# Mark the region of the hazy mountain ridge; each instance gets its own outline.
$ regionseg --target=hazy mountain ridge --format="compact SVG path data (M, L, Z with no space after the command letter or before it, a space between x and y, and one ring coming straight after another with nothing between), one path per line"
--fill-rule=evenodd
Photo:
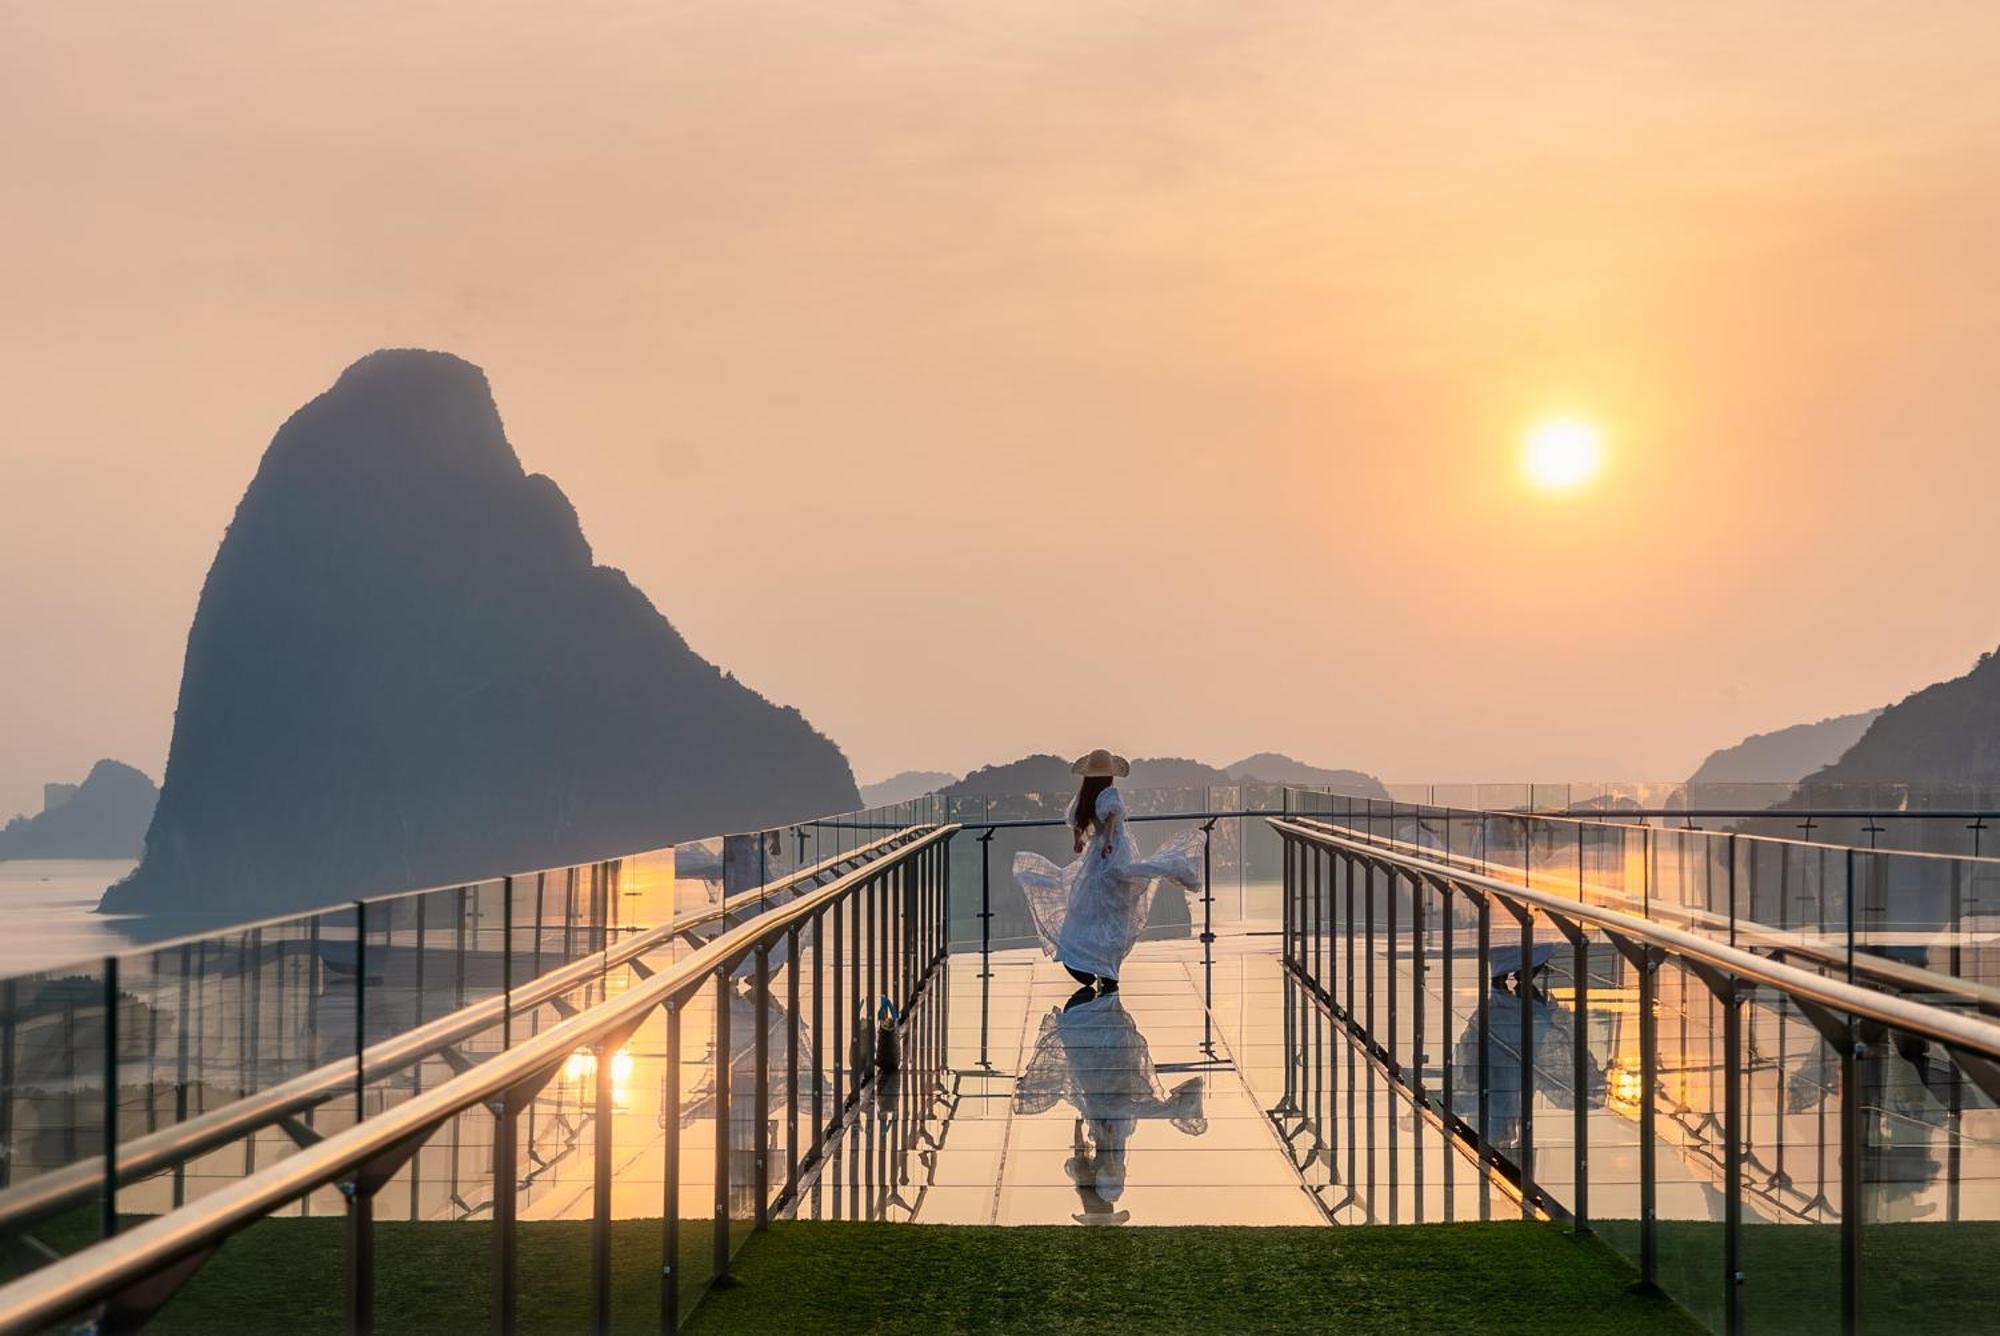
M1356 796L1389 797L1388 792L1379 779L1364 772L1350 769L1329 769L1308 764L1281 753L1259 752L1226 767L1227 773L1240 782L1245 781L1332 789L1338 792L1352 791Z
M1712 751L1690 778L1689 784L1746 783L1794 783L1838 761L1884 711L1876 709L1749 735L1739 743Z
M95 763L86 778L63 804L37 814L17 816L0 829L0 859L120 859L138 857L160 793L151 780L136 768L106 758Z
M885 806L903 802L939 791L958 781L959 775L942 771L909 770L892 775L881 781L859 786L862 804L867 807Z
M1360 771L1323 769L1302 763L1280 753L1258 753L1224 769L1185 757L1133 758L1131 776L1120 782L1130 789L1227 787L1244 783L1330 785L1370 796L1389 796L1379 780ZM1053 791L1077 786L1077 777L1070 771L1071 760L1045 752L974 770L944 791L953 796L984 796Z
M860 798L842 753L792 709L776 706L701 658L621 571L595 565L574 510L554 481L522 470L480 369L447 354L395 349L364 357L279 429L231 521L205 583L189 637L172 749L141 868L106 895L103 908L272 913L363 895L537 868L853 808Z

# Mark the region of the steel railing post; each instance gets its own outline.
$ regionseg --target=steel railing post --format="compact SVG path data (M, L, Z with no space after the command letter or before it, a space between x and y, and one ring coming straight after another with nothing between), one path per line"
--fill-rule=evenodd
M513 989L514 985L513 962L514 932L514 877L510 875L503 879L502 934L502 950L501 954L503 1006L502 1015L502 1049L512 1048L513 1026Z
M1643 1282L1657 1286L1657 1148L1655 1144L1655 1124L1658 1083L1657 978L1659 959L1651 947L1640 947L1638 955L1638 996L1641 1061L1641 1082L1639 1118L1641 1217L1641 1273Z
M1476 957L1480 988L1477 1015L1478 1042L1476 1128L1482 1163L1491 1164L1495 1156L1492 1146L1491 1110L1492 1047L1491 1018L1491 997L1495 987L1491 966L1491 927L1492 907L1490 894L1480 893L1477 901L1478 913L1476 943ZM1482 1202L1486 1199L1485 1181L1482 1176Z
M1381 1047L1375 1026L1375 980L1376 976L1375 947L1375 869L1372 858L1363 862L1364 941L1363 962L1365 972L1363 1005L1364 1009L1364 1033L1366 1042L1371 1049L1379 1052Z
M1398 985L1397 981L1399 921L1397 906L1398 893L1402 875L1392 864L1384 866L1384 896L1386 962L1384 967L1387 1042L1385 1048L1391 1078L1401 1077L1403 1066L1398 1048Z
M1574 1159L1573 1226L1578 1233L1591 1233L1589 1206L1589 1053L1587 1044L1589 1027L1589 947L1587 933L1579 926L1570 924L1567 930L1572 934L1573 1010L1572 1079L1574 1099L1573 1122Z
M802 933L795 924L788 933L786 1013L787 1017L786 1071L787 1166L784 1193L788 1196L796 1192L801 1154L799 1140L799 1024Z
M100 1237L114 1237L118 1229L118 1073L118 1003L119 977L117 956L107 956L103 964L104 1029L102 1118L101 1139L104 1162ZM0 1091L0 1095L11 1099L13 1091Z
M753 1229L764 1230L768 1228L769 1182L768 1160L769 1156L769 946L760 943L756 950L754 1013L755 1034L754 1061L755 1116L753 1122Z
M1439 1037L1446 1056L1441 1064L1442 1104L1441 1111L1449 1137L1457 1115L1453 1069L1451 1060L1450 1033L1453 1022L1454 987L1453 966L1455 902L1452 884L1442 880L1438 886L1442 910L1442 939L1440 951L1443 996L1442 1019L1445 1033ZM1447 1192L1451 1182L1451 1158L1445 1160ZM1450 1219L1449 1204L1446 1219Z
M1723 1078L1725 1085L1724 1137L1725 1207L1724 1263L1725 1329L1729 1336L1740 1336L1743 1330L1742 1295L1742 1216L1743 1084L1742 1069L1744 989L1733 979L1716 993L1723 1006L1724 1036Z
M665 1076L662 1118L664 1136L663 1159L663 1213L660 1266L660 1336L672 1336L678 1325L678 1267L681 1158L681 1012L678 1000L670 998L665 1003Z
M519 1179L518 1158L520 1109L533 1098L532 1092L503 1092L489 1107L494 1117L493 1170L493 1308L495 1329L499 1336L511 1336L518 1329L518 1265L517 1228Z
M591 1330L601 1336L610 1331L611 1256L610 1243L613 1138L615 1045L604 1041L596 1046L594 1069L593 1187L590 1243Z
M1844 1333L1856 1333L1862 1329L1861 1312L1863 1277L1862 1230L1865 1224L1862 1165L1864 1149L1864 1100L1861 1085L1863 1049L1850 1018L1846 1040L1840 1051L1841 1097L1839 1130L1840 1138L1842 1312Z
M846 1058L852 1044L844 1041L845 1019L845 991L843 911L846 896L834 899L831 909L832 921L831 983L832 995L832 1051L831 1055L832 1093L831 1120L838 1120L845 1106L845 1086ZM831 1131L830 1121L821 1125Z
M364 1119L366 1084L364 1054L367 1046L366 1007L367 953L367 905L365 901L356 901L355 967L353 1035L355 1046L355 1102L354 1120L357 1125Z
M731 1128L731 1093L730 972L726 964L715 967L714 1059L716 1066L714 1089L715 1194L712 1241L712 1284L727 1283L730 1263L730 1224L729 1211Z
M1534 1085L1533 977L1534 925L1532 911L1511 906L1520 925L1520 951L1516 984L1520 1004L1519 1051L1520 1081L1519 1116L1520 1120L1518 1161L1521 1180L1523 1218L1532 1218L1532 1201L1535 1196L1533 1125Z
M812 916L813 952L813 970L811 1044L812 1080L812 1141L808 1159L815 1163L819 1160L826 1126L823 1035L826 920L825 911L819 911Z
M1293 929L1295 886L1296 839L1287 835L1282 838L1281 875L1282 888L1281 903L1281 956L1286 964L1296 968L1297 964Z
M850 896L849 984L854 1005L848 1018L850 1029L847 1050L849 1077L846 1100L837 1111L836 1116L843 1114L847 1106L857 1102L862 1088L869 1078L859 1063L863 1027L869 1023L870 998L864 997L863 957L870 937L863 924L872 903L871 896L874 879L872 875L865 878Z
M1420 1105L1430 1107L1429 1089L1425 1077L1427 1055L1424 1050L1426 1033L1425 1018L1427 1007L1426 988L1427 957L1425 943L1426 879L1413 873L1409 878L1412 902L1411 923L1411 954L1413 975L1411 992L1412 1030L1411 1048L1412 1066L1410 1082ZM1419 1193L1418 1208L1420 1212L1422 1199ZM1420 1151L1422 1142L1420 1135L1417 1144Z
M374 1294L373 1195L358 1182L343 1185L346 1201L345 1289L348 1331L353 1336L372 1336L374 1329Z
M1360 861L1353 853L1344 853L1343 858L1344 863L1343 890L1343 936L1345 947L1345 1006L1343 1019L1351 1028L1356 1014L1356 935L1353 930L1355 923L1355 880Z

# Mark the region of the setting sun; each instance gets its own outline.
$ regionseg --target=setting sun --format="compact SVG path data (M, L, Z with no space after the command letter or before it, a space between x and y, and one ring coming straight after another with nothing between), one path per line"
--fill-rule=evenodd
M1529 481L1538 488L1550 491L1567 491L1575 488L1595 477L1602 467L1602 435L1594 425L1575 418L1555 418L1538 423L1525 435L1523 465Z

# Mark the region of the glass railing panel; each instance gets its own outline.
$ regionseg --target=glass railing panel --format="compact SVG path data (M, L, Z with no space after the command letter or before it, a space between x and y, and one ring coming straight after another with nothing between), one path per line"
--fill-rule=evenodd
M1591 1229L1635 1266L1640 1262L1643 1152L1639 1131L1643 1077L1637 969L1600 933L1586 933L1588 989L1578 1020L1586 1043L1588 1213Z
M1741 1066L1743 1129L1739 1183L1742 1205L1740 1265L1746 1280L1739 1290L1747 1330L1837 1330L1841 1327L1840 1192L1840 1068L1834 1051L1784 994L1748 987L1741 1008L1744 1060Z
M692 1310L713 1277L713 1251L716 1214L716 1149L718 1137L716 1094L717 1061L714 990L712 984L699 989L680 1014L680 1064L675 1075L679 1091L677 1164L669 1167L677 1177L678 1217L677 1273L679 1308L683 1315Z
M1656 1138L1653 1152L1657 1184L1658 1275L1660 1284L1709 1329L1725 1327L1723 1286L1725 1191L1725 1097L1720 1005L1703 982L1678 962L1669 960L1658 968Z
M17 1188L43 1175L94 1161L98 1164L85 1190L56 1214L5 1232L5 1277L37 1268L44 1259L28 1238L63 1256L99 1238L104 1199L101 1168L105 1137L105 1099L111 995L106 965L100 963L19 975L0 984L0 1064L4 1064L3 1117L4 1156L0 1156L0 1181ZM130 1008L119 1006L121 1020Z
M120 960L119 1139L121 1148L315 1070L327 1062L326 968L318 949L326 916L284 920L129 954ZM295 1152L297 1141L275 1130L273 1135L250 1137L226 1154L170 1167L122 1185L121 1210L139 1214L161 1214L226 1181ZM307 1124L314 1114L309 1107L294 1111Z
M644 1275L657 1278L661 1263L667 1175L666 1117L669 1076L666 1065L666 1020L664 1008L654 1008L612 1057L612 1112L610 1133L613 1153L611 1185L612 1331L657 1330L660 1308L659 1285L619 1283L616 1277ZM596 1124L593 1064L592 1123Z
M1579 1013L1574 949L1549 920L1536 917L1532 973L1525 987L1517 977L1503 1010L1498 992L1493 1000L1496 1024L1517 1052L1523 1022L1532 1038L1534 1173L1536 1184L1554 1201L1571 1205L1576 1199L1577 1114L1580 1108L1585 1116L1602 1101L1602 1075L1593 1058L1586 1018ZM1583 1060L1582 1083L1579 1087L1577 1065L1580 1045Z
M675 909L679 916L720 905L724 897L724 840L719 838L682 842L674 847L675 889ZM814 860L833 856L832 832L822 827L819 832L821 848L814 850Z
M2000 1112L1990 1097L1948 1053L1901 1038L1869 1044L1861 1082L1867 1103L1860 1313L1864 1330L1970 1331L1988 1327L2000 1295L1990 1252L2000 1222Z

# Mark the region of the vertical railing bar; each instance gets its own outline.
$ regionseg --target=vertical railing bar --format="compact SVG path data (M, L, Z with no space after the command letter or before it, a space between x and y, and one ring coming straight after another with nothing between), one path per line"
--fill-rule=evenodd
M714 1114L715 1199L713 1221L711 1285L727 1284L730 1265L728 1197L730 1183L731 1057L729 967L725 964L715 967L714 1060L716 1064Z
M1658 1282L1657 1214L1657 1148L1654 1141L1657 1097L1657 977L1660 960L1653 947L1641 947L1636 963L1639 973L1638 1005L1641 1054L1641 1083L1639 1119L1641 1216L1641 1273L1643 1282L1654 1287Z
M671 1336L678 1326L679 1286L678 1263L681 1159L680 1154L681 1110L681 1013L679 1000L670 997L665 1003L665 1086L662 1115L664 1136L663 1213L660 1271L660 1336Z
M611 1327L611 1194L612 1190L615 1044L606 1039L596 1045L594 1069L594 1106L592 1211L589 1240L590 1258L591 1330L599 1336L607 1336Z
M1520 1072L1520 1144L1518 1160L1521 1179L1523 1218L1531 1218L1535 1196L1533 1124L1534 1100L1533 981L1534 923L1532 910L1511 906L1520 924L1520 950L1516 983L1520 1004L1519 1060Z
M363 1057L366 1047L367 1034L365 1016L367 969L367 902L356 901L356 936L353 1033L355 1045L355 1106L354 1120L357 1125L364 1120L366 1081Z
M760 943L755 952L754 1001L754 1058L755 1116L753 1120L753 1228L760 1231L768 1229L769 1185L768 1159L769 1155L769 949L767 943Z
M1724 1276L1725 1329L1729 1336L1739 1336L1743 1329L1742 1298L1742 1163L1743 1117L1742 1043L1744 993L1741 984L1732 978L1717 995L1723 1006L1724 1041L1723 1074L1725 1097L1724 1126L1725 1147L1724 1162L1725 1184Z
M493 1153L494 1207L493 1304L495 1329L499 1336L513 1336L518 1324L517 1311L518 1122L516 1104L510 1093L504 1092L493 1102L492 1111L495 1119Z
M787 1167L784 1190L786 1197L796 1194L801 1154L799 1139L799 1024L802 933L796 922L789 930L787 939L788 949L786 1008L788 1018L786 1055L787 1119Z
M104 1082L101 1132L104 1166L100 1237L109 1239L118 1231L118 1182L117 1165L118 1143L118 976L119 964L117 956L106 956L104 963ZM13 1091L9 1088L0 1095L11 1099Z

